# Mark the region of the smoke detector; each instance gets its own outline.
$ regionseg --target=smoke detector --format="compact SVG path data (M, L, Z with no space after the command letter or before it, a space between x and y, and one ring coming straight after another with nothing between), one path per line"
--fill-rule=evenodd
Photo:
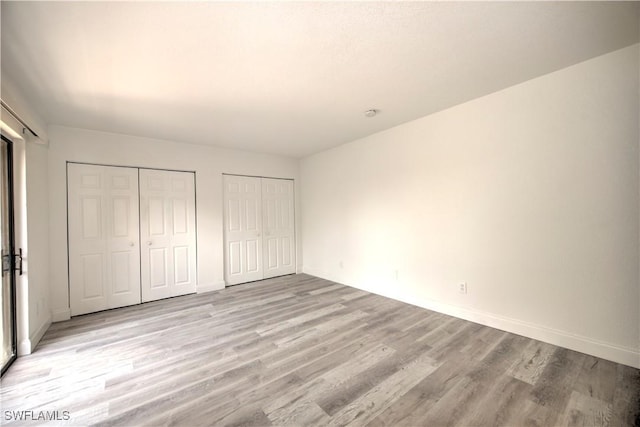
M377 110L373 109L371 109L364 112L365 117L371 118L377 115Z

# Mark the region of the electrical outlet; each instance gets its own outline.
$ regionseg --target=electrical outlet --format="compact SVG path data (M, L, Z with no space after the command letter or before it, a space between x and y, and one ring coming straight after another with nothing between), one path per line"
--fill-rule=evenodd
M462 294L467 294L467 283L465 282L461 282L459 285L459 292Z
M343 261L341 261L339 262L339 266L342 270L344 268L344 264Z
M394 276L396 281L400 280L399 279L399 270L397 269L395 270L394 271Z

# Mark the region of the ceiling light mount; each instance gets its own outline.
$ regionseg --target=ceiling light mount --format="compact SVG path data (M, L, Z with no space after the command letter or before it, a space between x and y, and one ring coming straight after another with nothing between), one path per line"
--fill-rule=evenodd
M375 109L370 109L364 112L365 117L370 118L374 117L379 112Z

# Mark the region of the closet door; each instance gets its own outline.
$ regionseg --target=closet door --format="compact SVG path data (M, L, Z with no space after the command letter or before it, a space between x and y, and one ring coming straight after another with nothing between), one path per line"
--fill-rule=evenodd
M143 302L196 292L196 235L195 212L195 185L193 173L140 169L140 215L142 297Z
M225 279L228 284L238 284L263 279L262 254L262 242L261 237L262 227L261 178L229 175L224 175L223 179L224 185L224 234L225 256Z
M138 169L76 164L68 164L69 275L71 316L140 303L140 267L139 234Z
M295 273L295 249L294 206L294 185L293 180L262 178L263 239L264 269L263 277L267 278Z

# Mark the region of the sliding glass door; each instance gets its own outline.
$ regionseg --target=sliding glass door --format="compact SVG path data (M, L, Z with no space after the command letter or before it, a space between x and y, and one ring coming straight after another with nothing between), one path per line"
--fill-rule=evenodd
M0 299L1 312L0 319L0 328L2 345L0 356L1 373L4 374L16 357L16 313L15 290L14 257L14 237L12 159L12 148L11 141L1 134L0 165L0 229L2 276Z

